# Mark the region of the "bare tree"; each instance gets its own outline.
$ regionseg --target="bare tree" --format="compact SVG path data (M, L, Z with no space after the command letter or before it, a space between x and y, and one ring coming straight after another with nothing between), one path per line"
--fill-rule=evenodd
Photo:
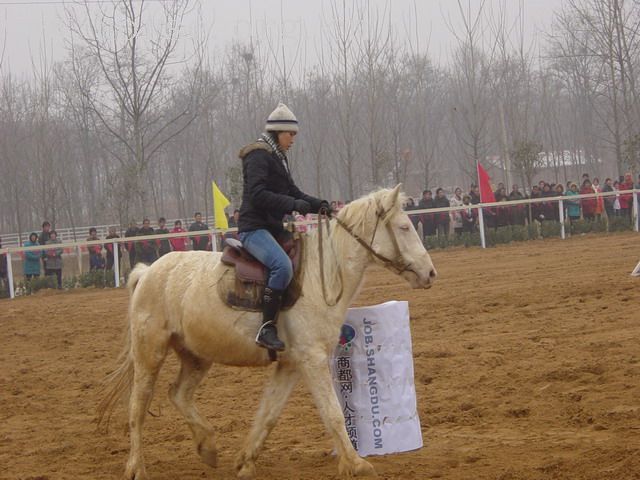
M476 165L486 157L492 144L489 131L492 102L492 83L491 79L494 48L486 52L483 44L486 40L486 28L483 19L486 0L482 0L478 8L475 12L469 8L465 10L460 0L458 0L459 13L464 26L462 34L454 33L459 43L454 55L451 78L452 88L450 94L452 127L460 150L459 167L472 181L476 179Z
M520 172L525 180L527 185L531 185L534 177L540 168L544 166L544 163L540 153L544 149L541 145L534 141L519 141L514 145L514 149L510 153L513 160L513 164L516 170Z
M156 3L155 18L144 0L117 0L97 4L84 0L80 6L66 8L68 23L73 33L70 49L72 55L79 55L78 62L89 58L97 63L103 83L102 88L82 92L96 117L115 142L102 144L120 163L125 183L123 200L127 206L137 196L139 212L145 211L148 194L144 182L150 163L166 144L185 130L196 116L198 101L194 94L181 111L165 111L161 108L171 97L171 87L175 85L175 68L187 59L178 56L177 51L181 36L183 19L189 11L189 0ZM197 82L199 74L192 77Z
M336 167L343 172L346 180L346 187L345 192L348 199L354 199L360 193L356 177L357 166L356 161L356 151L357 147L356 138L356 104L357 96L355 88L355 71L357 71L359 59L353 57L353 50L359 25L362 20L356 5L346 0L332 0L330 6L330 18L326 21L329 25L329 41L331 45L329 61L332 67L333 82L335 92L333 96L334 110L339 128L337 133L340 143L336 148L335 154L340 161Z
M0 160L2 167L2 175L0 175L1 192L4 206L8 206L2 223L18 232L23 232L33 219L31 208L32 188L33 184L28 177L29 165L26 161L24 150L25 141L29 141L30 131L26 128L28 97L27 86L19 84L12 75L4 75L0 87L0 111L1 115L0 124Z
M591 101L577 115L580 120L594 115L610 136L587 134L585 141L590 142L596 138L613 145L618 171L626 169L623 150L625 141L632 136L640 119L640 109L636 73L640 50L640 14L631 2L623 0L569 0L565 9L556 14L556 28L550 38L551 56L555 61L555 66L562 66L566 72L570 67L576 72L574 85L581 90L592 90ZM596 149L592 144L587 156ZM594 132L599 132L597 125ZM578 74L578 67L582 67Z
M391 20L392 1L377 9L373 1L330 0L324 14L316 64L307 66L302 47L285 50L284 26L294 32L282 11L277 28L226 48L219 58L205 56L206 35L198 33L190 45L179 27L190 11L187 0L154 3L147 0L80 1L68 8L69 58L55 65L44 58L34 62L34 76L18 80L0 63L0 229L27 230L47 218L70 226L119 220L122 224L141 213L186 217L210 207L211 179L215 179L235 205L240 203L241 175L238 147L254 139L277 100L288 100L303 125L291 162L297 181L325 197L350 200L377 185L403 181L410 192L441 185L445 187L476 180L476 162L486 162L503 171L507 182L511 172L530 184L536 175L548 181L563 182L587 171L593 174L640 167L638 76L640 57L640 10L632 0L567 0L535 56L524 41L525 1L516 16L507 16L507 0L500 0L494 12L487 0L476 2L457 1L458 20L446 19L456 40L450 63L439 67L419 42L423 24L416 16L414 28L399 32Z
M388 149L385 147L388 141L386 135L388 120L384 110L385 104L384 100L386 93L385 88L387 80L387 68L390 64L391 32L387 24L389 12L385 9L381 12L372 9L370 2L366 2L361 14L365 18L360 24L360 29L354 37L357 45L360 61L356 76L359 80L358 85L365 96L364 109L361 122L367 141L367 154L370 167L370 187L381 186L384 170L390 166Z

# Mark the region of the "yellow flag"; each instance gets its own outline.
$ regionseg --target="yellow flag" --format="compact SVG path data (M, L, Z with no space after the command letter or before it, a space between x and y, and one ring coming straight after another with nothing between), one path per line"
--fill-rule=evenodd
M228 221L224 209L231 204L230 202L219 189L215 181L212 181L213 206L214 208L214 225L216 229L228 229Z

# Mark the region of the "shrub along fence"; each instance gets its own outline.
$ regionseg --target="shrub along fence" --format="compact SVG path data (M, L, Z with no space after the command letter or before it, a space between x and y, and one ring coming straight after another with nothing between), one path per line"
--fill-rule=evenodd
M606 214L593 220L566 220L565 205L566 197L550 197L464 206L408 211L410 217L435 214L444 212L448 213L471 208L477 211L478 222L477 230L471 233L455 234L425 237L425 245L428 249L445 248L452 246L490 246L512 242L555 237L565 238L569 235L597 232L613 232L629 230L639 231L638 204L639 189L634 191L614 192L572 196L570 201L592 198L598 198L633 194L633 208L630 216L615 216L608 218ZM178 233L91 241L69 242L54 245L65 250L65 266L62 287L66 289L80 287L119 287L122 280L118 244L134 241L157 241L161 239L196 236L195 232ZM484 221L485 213L494 208L523 205L529 206L537 203L553 203L558 209L558 220L533 221L524 225L512 225L488 228ZM13 261L16 257L21 258L25 252L34 251L41 253L48 248L41 246L11 247L0 249L0 254L7 257L8 274L5 286L0 281L0 298L28 294L43 288L55 288L55 276L41 277L16 282ZM94 245L104 245L109 243L113 244L114 260L114 270L102 270L83 272L83 250ZM214 249L225 233L237 231L235 229L207 231ZM313 225L313 221L297 222L297 225ZM74 263L78 264L73 268L66 268ZM203 236L205 232L196 232ZM73 272L70 276L68 270Z
M562 237L562 226L559 221L547 221L541 222L535 221L530 224L524 225L508 225L495 228L485 227L485 246L492 246L514 242L525 241L547 238ZM633 230L633 223L627 217L614 217L610 218L603 217L592 220L577 220L571 224L566 220L564 224L565 236L576 235L590 233L603 233L629 231ZM481 246L480 231L471 233L453 234L446 236L426 236L424 242L427 249L445 248L459 246Z

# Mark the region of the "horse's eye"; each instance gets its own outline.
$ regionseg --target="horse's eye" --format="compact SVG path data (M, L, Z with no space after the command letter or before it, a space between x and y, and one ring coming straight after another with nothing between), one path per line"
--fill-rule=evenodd
M401 225L399 228L404 231L406 231L410 230L410 227L407 225Z

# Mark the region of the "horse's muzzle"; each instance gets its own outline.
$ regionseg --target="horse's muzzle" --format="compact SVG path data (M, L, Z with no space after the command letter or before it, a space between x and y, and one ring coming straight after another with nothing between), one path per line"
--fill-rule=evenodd
M423 272L411 269L406 271L402 274L403 278L410 284L412 288L417 289L426 289L431 288L437 277L437 272L434 267L430 267Z

